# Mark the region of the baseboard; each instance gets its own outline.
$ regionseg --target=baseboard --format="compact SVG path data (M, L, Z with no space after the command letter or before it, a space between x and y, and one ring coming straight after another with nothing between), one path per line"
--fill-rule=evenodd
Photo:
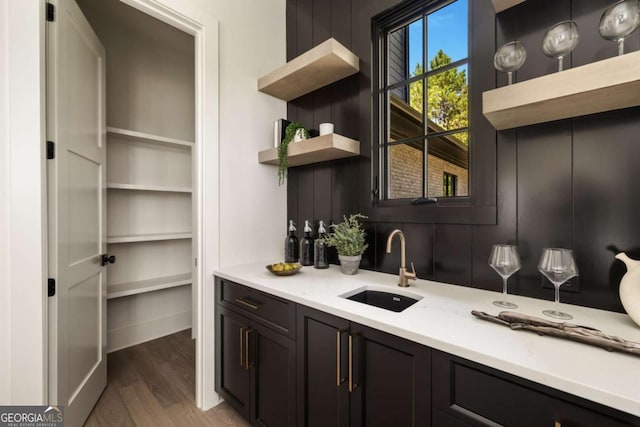
M118 329L108 330L107 335L107 352L109 353L178 332L190 328L192 320L192 312L190 310L182 312L176 313L167 316L158 318L126 326Z

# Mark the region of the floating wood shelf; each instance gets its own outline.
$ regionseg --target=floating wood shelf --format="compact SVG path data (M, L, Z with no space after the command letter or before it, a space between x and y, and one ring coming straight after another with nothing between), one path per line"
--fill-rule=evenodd
M496 129L500 130L625 108L640 105L640 51L610 58L571 69L488 91L483 93L483 113Z
M493 5L496 13L498 13L502 11L524 2L526 0L492 0Z
M360 154L360 142L337 134L330 134L296 142L291 142L288 147L288 166L292 167L331 160L355 156ZM259 163L277 165L279 164L277 148L273 148L259 152Z
M178 139L165 137L146 133L123 129L112 127L107 127L107 133L117 135L124 136L136 140L165 145L169 145L187 147L193 147L194 143L195 142Z
M192 233L165 233L161 234L134 235L120 236L107 236L107 243L111 244L114 243L129 243L140 242L155 241L170 240L189 239L192 237Z
M258 90L285 101L289 101L328 85L358 72L359 68L359 58L345 47L334 39L331 38L292 60L258 80Z
M192 192L191 188L185 187L169 187L165 186L145 185L130 184L114 183L107 183L107 188L110 189L124 190L145 191L168 192L190 193Z
M116 298L165 289L174 287L187 285L192 283L191 273L185 273L183 274L130 282L117 284L111 284L107 286L107 299Z

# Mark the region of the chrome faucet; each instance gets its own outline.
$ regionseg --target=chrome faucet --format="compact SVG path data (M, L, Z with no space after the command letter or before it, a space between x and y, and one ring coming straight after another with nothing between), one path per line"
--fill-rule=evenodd
M399 270L399 281L398 286L403 287L409 287L408 281L417 279L415 269L412 262L411 264L412 268L412 272L408 272L406 268L406 264L405 245L406 243L404 235L402 231L397 229L392 231L388 238L387 242L386 253L391 253L392 242L394 236L398 235L400 239L401 247L401 264Z

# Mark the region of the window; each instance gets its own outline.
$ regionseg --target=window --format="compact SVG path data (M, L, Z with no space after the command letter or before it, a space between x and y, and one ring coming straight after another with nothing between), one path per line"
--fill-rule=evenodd
M448 172L443 172L443 195L449 197L457 195L457 185L458 177L455 175Z
M469 149L471 142L469 127L469 23L468 0L415 2L374 22L374 31L377 36L378 50L377 79L373 84L375 97L374 122L379 124L378 137L374 141L378 146L378 163L379 189L377 196L380 202L397 199L432 198L469 196Z

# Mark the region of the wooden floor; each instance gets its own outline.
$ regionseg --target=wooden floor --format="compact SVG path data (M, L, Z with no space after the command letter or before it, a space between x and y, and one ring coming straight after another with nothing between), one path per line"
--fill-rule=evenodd
M191 339L191 330L186 330L175 334L109 354L108 359L108 385L86 422L85 426L218 426L223 427L248 425L228 404L224 403L204 413L195 406L195 341Z

